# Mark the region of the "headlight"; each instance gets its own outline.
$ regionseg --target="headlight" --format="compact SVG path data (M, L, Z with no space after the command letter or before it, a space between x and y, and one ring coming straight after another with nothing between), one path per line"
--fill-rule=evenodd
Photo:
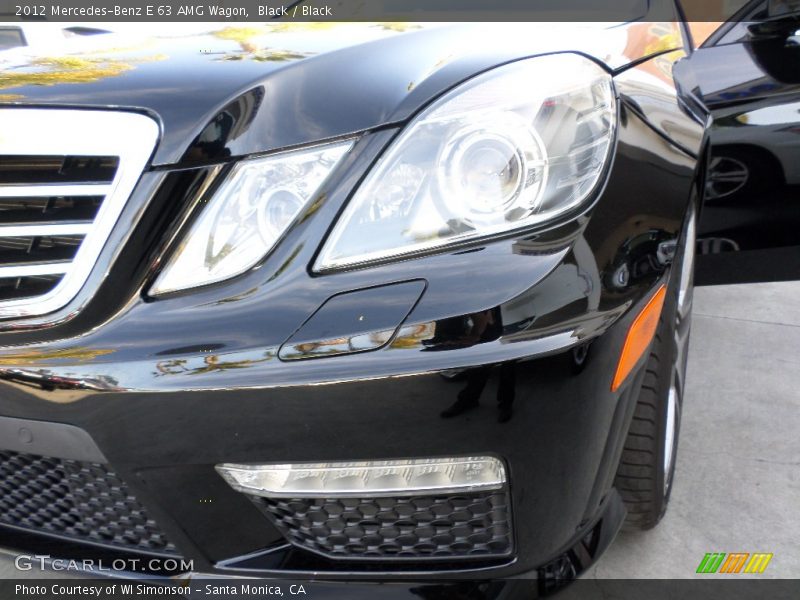
M548 221L586 201L600 180L610 152L617 115L611 77L593 62L575 54L557 54L523 60L494 69L462 84L421 113L400 135L358 189L327 240L314 268L318 270L333 269L423 251L522 228Z
M306 206L311 202L320 186L351 146L351 141L339 143L275 155L263 158L245 160L238 163L205 207L151 289L151 294L160 294L200 286L230 278L251 268L269 252Z

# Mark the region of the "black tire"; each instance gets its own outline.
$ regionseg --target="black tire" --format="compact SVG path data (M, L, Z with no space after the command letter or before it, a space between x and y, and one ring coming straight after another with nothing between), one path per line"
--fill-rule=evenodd
M686 367L687 349L691 323L692 274L694 259L694 212L691 212L682 236L685 241L678 259L673 263L665 304L645 368L645 373L615 479L615 485L627 508L625 529L642 530L653 528L665 514L671 493L676 461ZM685 251L690 243L692 251Z

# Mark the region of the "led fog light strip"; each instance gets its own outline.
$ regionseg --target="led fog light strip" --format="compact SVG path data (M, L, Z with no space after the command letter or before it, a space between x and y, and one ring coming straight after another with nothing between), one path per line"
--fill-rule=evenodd
M491 456L374 461L265 465L223 464L216 466L217 470L234 489L247 494L268 497L317 498L342 497L418 496L433 493L471 492L501 489L506 481L505 468L500 460Z

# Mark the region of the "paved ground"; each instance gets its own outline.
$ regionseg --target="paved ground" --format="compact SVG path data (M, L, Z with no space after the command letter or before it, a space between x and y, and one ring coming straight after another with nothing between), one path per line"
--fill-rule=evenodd
M683 419L674 485L669 511L660 525L650 532L622 534L587 576L597 578L691 578L706 552L771 552L775 555L762 577L800 578L800 363L800 282L784 283L699 288L696 293Z
M587 577L601 578L693 578L697 566L706 552L771 552L775 555L762 577L787 578L800 576L800 439L800 282L697 289L683 420L674 491L669 512L658 528L642 534L622 534ZM10 562L0 560L0 577L19 577Z

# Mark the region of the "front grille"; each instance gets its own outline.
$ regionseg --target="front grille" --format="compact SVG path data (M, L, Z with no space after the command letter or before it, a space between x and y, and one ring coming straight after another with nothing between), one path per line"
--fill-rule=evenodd
M118 476L104 464L44 457L8 451L0 451L0 525L8 525L34 532L136 552L177 555L176 549Z
M33 155L6 155L0 165L0 184L29 184L100 183L112 181L118 165L118 157L88 156Z
M26 298L44 294L50 291L58 284L61 279L61 275L35 275L22 278L18 277L12 277L0 278L0 296L7 299Z
M252 498L268 514L287 539L298 546L332 558L392 560L405 559L415 560L467 558L480 559L509 556L512 551L512 537L508 496L504 490L456 495L366 498L308 499Z
M83 287L125 204L152 153L158 134L158 125L147 116L121 112L2 108L0 112L0 318L18 318L48 314L66 305Z

